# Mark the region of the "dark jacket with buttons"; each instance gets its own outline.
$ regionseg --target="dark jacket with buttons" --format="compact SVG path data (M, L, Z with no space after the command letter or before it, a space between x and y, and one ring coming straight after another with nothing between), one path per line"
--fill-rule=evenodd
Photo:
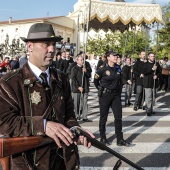
M157 67L156 73L153 69L152 71L152 69L155 63L155 62L149 62L149 61L145 63L143 69L144 76L143 81L143 87L146 88L153 88L154 84L154 78L153 80L154 74L157 75L157 79L155 79L155 88L159 87L158 86L158 78L160 77L161 73L161 68L159 64L160 63L156 63Z
M0 130L0 134L10 137L13 137L37 135L45 136L43 120L44 113L48 104L42 84L39 82L29 67L27 63L20 69L16 70L10 72L4 76L0 80ZM50 79L51 95L53 95L56 87L58 89L59 93L54 105L52 114L47 118L52 121L61 123L69 128L73 126L79 126L75 118L74 107L73 102L71 96L70 86L68 81L65 75L61 74L57 74L53 69L50 69ZM51 156L55 156L56 152L57 145L55 144L46 145L42 147L36 149L36 160L38 165L35 170L48 170L53 163L58 163L51 159ZM13 155L11 161L11 170L28 170L32 165L35 149L28 151L27 150L25 158L28 161L24 161L22 154ZM75 146L71 145L67 147L63 145L63 155L67 169L68 170L76 169L79 164L78 157L74 151ZM30 162L29 166L25 163Z
M117 89L115 90L120 90L121 84L121 69L119 65L115 64L114 67L111 67L106 63L99 67L99 68L96 72L94 78L94 83L97 89L98 89L99 86L105 88L112 90Z
M131 70L132 66L126 65L124 67L123 65L122 72L122 84L125 85L123 84L128 84L128 80L131 80L132 82L133 74L132 75Z
M91 76L91 67L86 66L86 72L84 72L84 77L83 74L82 68L84 67L80 67L78 65L74 66L71 70L71 85L72 89L71 87L73 93L80 93L80 90L77 88L82 87L83 87L84 91L83 89L83 93L88 93L89 91L89 85L90 87L89 79ZM82 82L82 76L83 78L83 85Z
M135 76L135 84L138 85L143 85L143 77L141 77L140 78L141 74L143 74L144 61L142 61L139 59L138 58L133 67L133 71Z

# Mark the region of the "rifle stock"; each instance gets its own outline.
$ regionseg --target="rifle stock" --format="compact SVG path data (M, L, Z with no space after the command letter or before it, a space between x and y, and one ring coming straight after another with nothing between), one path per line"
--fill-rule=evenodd
M2 165L2 170L10 170L9 161L10 163L10 158L9 157L5 157L5 158L0 159L0 168Z
M28 137L15 137L11 138L3 137L0 138L0 159L11 155L15 155L15 154L23 152L34 148L48 144L54 142L54 140L52 138L40 136L32 136Z

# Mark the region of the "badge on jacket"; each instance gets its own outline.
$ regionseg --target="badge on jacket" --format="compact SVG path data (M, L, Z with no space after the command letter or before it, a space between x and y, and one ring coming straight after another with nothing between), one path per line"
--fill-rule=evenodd
M32 103L36 104L37 105L40 101L41 103L41 97L40 92L36 92L35 89L33 93L31 93L31 99Z
M110 71L108 70L106 70L106 75L110 76Z

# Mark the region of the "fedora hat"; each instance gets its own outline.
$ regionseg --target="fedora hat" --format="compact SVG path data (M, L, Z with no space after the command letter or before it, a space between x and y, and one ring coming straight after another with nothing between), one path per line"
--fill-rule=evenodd
M55 36L55 34L53 28L51 24L41 23L35 23L37 24L33 24L30 28L28 33L27 38L23 37L19 37L25 42L38 40L48 40L55 41L57 42L62 40L63 38L60 36Z

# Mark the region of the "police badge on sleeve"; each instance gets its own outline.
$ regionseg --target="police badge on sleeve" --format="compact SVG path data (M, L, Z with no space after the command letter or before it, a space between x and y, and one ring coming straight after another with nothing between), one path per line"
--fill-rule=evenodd
M106 72L106 75L110 76L110 74L111 74L109 70L106 70L105 74Z
M32 103L36 104L37 106L40 101L41 103L41 97L40 92L36 92L35 89L33 93L31 93L31 99Z

